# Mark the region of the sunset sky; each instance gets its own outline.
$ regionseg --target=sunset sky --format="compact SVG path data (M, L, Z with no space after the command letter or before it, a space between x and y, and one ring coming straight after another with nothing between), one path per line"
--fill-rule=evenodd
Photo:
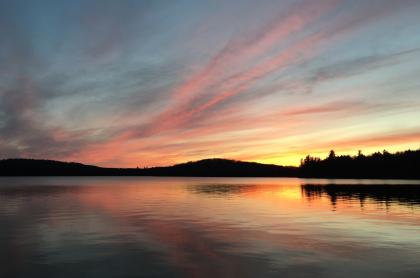
M0 158L45 158L108 166L126 167L166 165L193 160L215 157L289 165L297 165L306 154L325 156L332 147L339 154L356 154L359 149L366 153L385 149L392 151L420 148L420 0L387 0L227 1L127 1L53 0L49 1L1 0L0 5Z

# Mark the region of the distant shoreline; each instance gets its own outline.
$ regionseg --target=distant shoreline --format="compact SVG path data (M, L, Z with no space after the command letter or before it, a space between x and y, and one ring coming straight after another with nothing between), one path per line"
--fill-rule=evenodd
M420 178L377 178L379 177L371 178L350 178L322 177L324 178L316 177L310 177L288 176L162 176L154 175L156 176L148 175L0 175L0 179L5 178L47 178L52 177L75 178L87 178L91 177L116 178L125 178L123 177L132 178L140 177L149 178L234 178L245 178L249 179L272 178L274 179L279 178L292 178L306 180L304 179L318 180L338 180L342 181L349 180L366 180L373 181L371 180L386 181L399 181L410 182L406 184L419 184L415 181L420 181ZM411 180L414 183L410 183ZM389 185L393 185L391 182Z
M83 164L79 163L37 159L8 159L0 160L0 176L129 176L174 177L278 177L348 179L392 179L411 180L420 179L420 150L408 150L391 154L385 151L381 153L378 152L368 156L363 155L360 153L356 156L336 156L333 150L329 156L324 159L308 156L303 159L300 167L290 166L282 166L271 164L266 164L214 158L162 167L140 168L107 168Z

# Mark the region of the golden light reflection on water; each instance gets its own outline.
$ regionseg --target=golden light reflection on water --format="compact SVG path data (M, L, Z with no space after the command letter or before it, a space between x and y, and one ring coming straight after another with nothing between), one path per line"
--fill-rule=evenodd
M420 187L417 183L374 181L345 181L246 178L50 178L2 182L0 193L0 224L4 227L0 233L0 243L7 254L5 261L11 266L1 271L13 274L44 273L46 264L57 271L65 269L68 277L82 275L81 270L66 268L69 264L99 266L105 263L113 269L101 272L100 276L113 277L123 274L132 275L141 272L151 276L166 276L215 277L277 276L286 273L291 277L323 277L350 264L359 275L375 272L380 277L386 277L396 273L419 274L418 258L420 247Z

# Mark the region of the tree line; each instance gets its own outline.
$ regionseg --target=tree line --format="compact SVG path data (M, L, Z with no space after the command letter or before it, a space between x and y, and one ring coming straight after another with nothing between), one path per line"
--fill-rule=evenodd
M328 156L324 159L317 158L309 155L302 159L299 168L299 176L303 177L334 178L420 178L420 149L418 150L409 150L401 152L391 153L385 150L382 152L376 152L369 155L364 155L360 150L356 156L344 155L337 156L335 151L331 150Z

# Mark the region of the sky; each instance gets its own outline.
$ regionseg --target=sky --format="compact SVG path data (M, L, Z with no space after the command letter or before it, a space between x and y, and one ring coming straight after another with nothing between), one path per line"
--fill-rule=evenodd
M0 0L0 158L37 158L75 161L103 166L130 167L156 166L216 157L296 166L305 155L325 156L331 148L339 154L356 154L359 149L366 153L385 150L420 149L420 0L355 0L197 1L130 1L54 0L48 1Z

